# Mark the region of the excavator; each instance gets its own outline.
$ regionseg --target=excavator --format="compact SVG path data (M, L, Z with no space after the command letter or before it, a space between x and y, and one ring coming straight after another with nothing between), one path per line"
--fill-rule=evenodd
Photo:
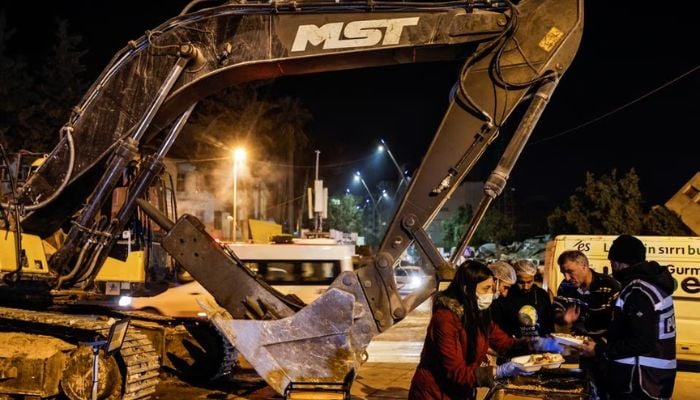
M204 2L194 0L180 13L126 46L116 54L76 107L61 130L59 143L24 184L15 186L1 198L0 395L23 395L41 399L65 394L70 399L144 399L154 394L161 368L184 365L195 371L202 365L226 363L232 352L242 355L273 390L284 396L325 387L336 387L347 395L372 338L396 324L437 290L439 280L450 279L453 267L493 199L501 193L518 158L562 76L572 62L582 37L583 0L354 1L258 1ZM230 86L278 77L423 62L457 62L462 63L443 119L374 256L354 271L343 272L317 300L307 305L279 293L241 263L235 254L212 238L198 219L188 214L175 219L153 195L163 169L163 162L199 100ZM146 251L119 252L137 220L159 233L158 246L212 294L218 304L208 307L208 321L147 320L133 316L119 351L99 354L99 375L93 373L92 339L104 336L122 315L116 312L118 297L158 289ZM446 262L425 231L429 224L513 114L518 120L498 164L485 182L483 198L455 254ZM422 267L429 282L406 296L399 295L393 272L406 248L415 244L430 263ZM205 362L192 364L173 345L193 346L200 333L210 329L217 333L206 340L220 343L224 350L205 354Z

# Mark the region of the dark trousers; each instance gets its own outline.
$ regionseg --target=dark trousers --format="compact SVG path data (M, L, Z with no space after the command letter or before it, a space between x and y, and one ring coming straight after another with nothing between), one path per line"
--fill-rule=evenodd
M632 393L616 393L612 390L610 391L608 399L613 400L655 400L655 398L649 396L640 388L639 383L639 374L637 369L634 370L632 381ZM611 389L615 389L614 384L621 384L618 382L609 382L609 388Z
M633 392L629 394L616 394L610 393L608 399L613 400L654 400L654 398L647 395L638 387L635 385Z
M599 399L604 400L609 398L608 393L608 381L605 373L606 371L606 362L592 358L585 358L581 357L579 361L580 367L585 372L587 380L590 382L591 399Z

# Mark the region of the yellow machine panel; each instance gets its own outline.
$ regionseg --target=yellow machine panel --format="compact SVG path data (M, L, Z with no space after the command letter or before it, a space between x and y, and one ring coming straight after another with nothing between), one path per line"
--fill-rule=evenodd
M254 243L261 243L265 244L270 242L273 236L282 234L282 225L265 221L253 219L248 219L252 239Z
M146 267L145 262L145 251L133 251L129 253L126 261L123 261L109 257L106 261L96 277L96 281L140 282L145 282Z
M42 241L38 236L26 234L21 234L21 245L25 252L27 259L27 264L22 269L22 273L39 274L48 274L49 272L46 257L43 246ZM11 272L16 270L17 265L15 251L15 233L4 230L0 230L0 272Z

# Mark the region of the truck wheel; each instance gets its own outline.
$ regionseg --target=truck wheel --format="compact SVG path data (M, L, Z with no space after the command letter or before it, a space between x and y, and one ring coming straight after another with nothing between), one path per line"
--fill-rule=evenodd
M77 350L72 353L64 371L61 381L61 386L63 391L70 400L90 400L92 393L93 367L93 359L92 348L84 346L80 346ZM100 353L99 358L98 381L98 393L97 398L103 400L113 400L120 399L123 379L117 361L111 356L105 357L104 353Z

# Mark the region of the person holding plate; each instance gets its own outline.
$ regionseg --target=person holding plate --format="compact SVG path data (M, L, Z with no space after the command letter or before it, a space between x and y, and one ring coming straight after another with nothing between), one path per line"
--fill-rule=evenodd
M433 299L433 312L427 330L420 361L412 380L408 400L424 400L475 399L477 386L493 386L494 380L529 373L520 365L511 361L495 367L484 364L489 347L502 354L511 353L542 352L562 349L553 338L516 339L508 335L492 321L489 310L496 289L493 274L487 266L477 261L469 260L459 266L448 288L436 294Z

